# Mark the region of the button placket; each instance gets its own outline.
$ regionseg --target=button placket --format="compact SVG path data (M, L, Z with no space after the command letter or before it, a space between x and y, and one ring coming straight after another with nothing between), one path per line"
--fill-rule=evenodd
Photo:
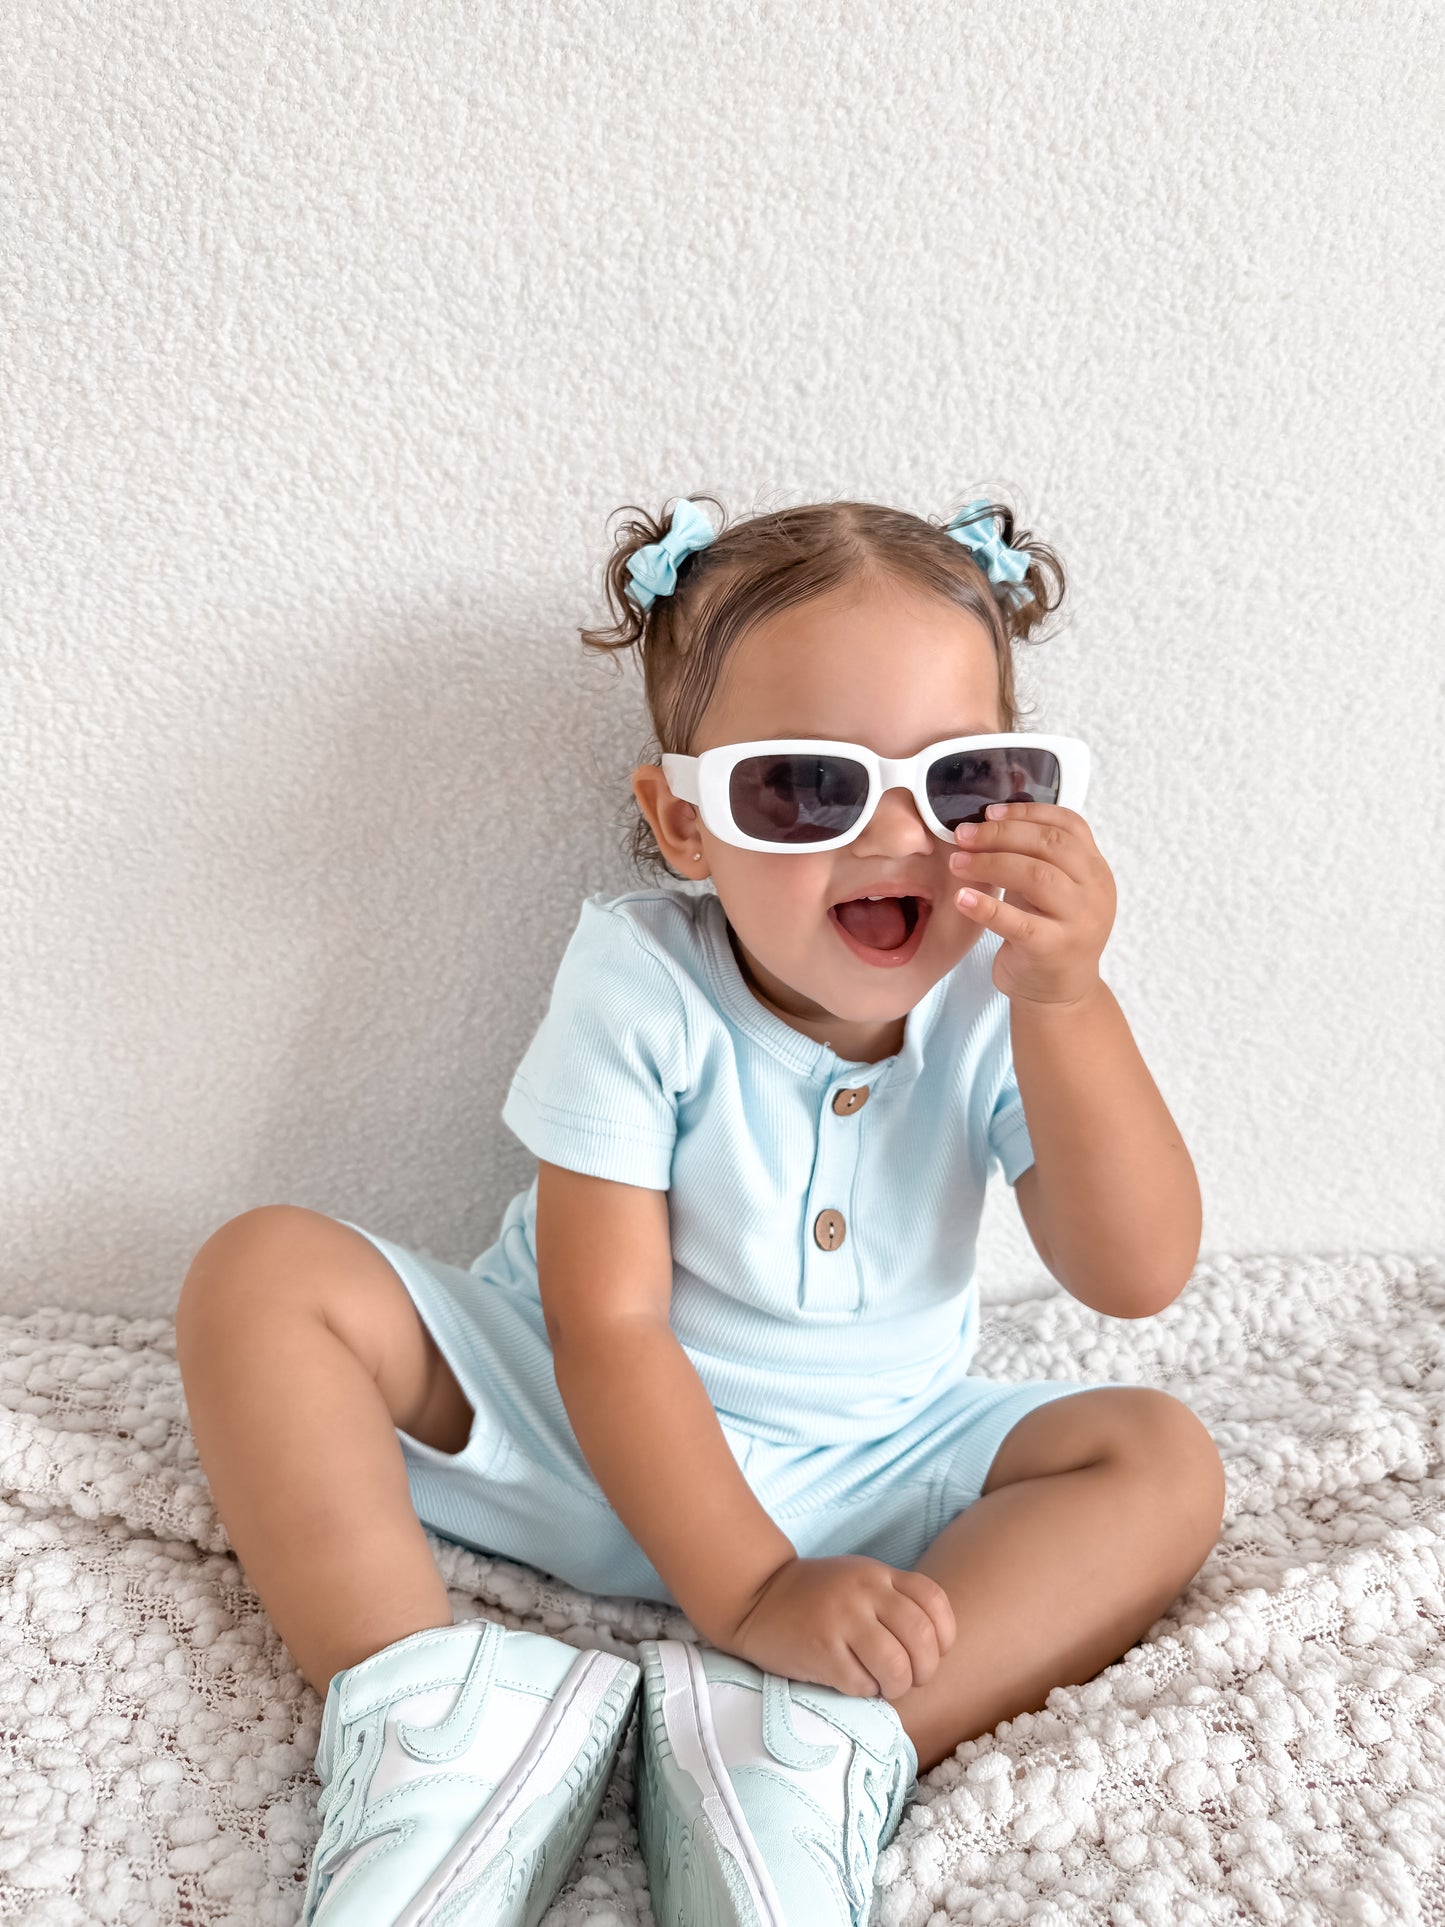
M824 1095L819 1111L817 1152L808 1200L802 1281L802 1306L822 1310L856 1309L859 1301L859 1278L856 1243L851 1237L844 1206L850 1208L861 1137L855 1114L867 1102L868 1086L844 1086Z

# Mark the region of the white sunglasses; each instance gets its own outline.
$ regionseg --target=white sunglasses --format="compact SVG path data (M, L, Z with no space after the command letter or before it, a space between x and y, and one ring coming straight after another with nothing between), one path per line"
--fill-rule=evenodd
M999 733L948 738L905 758L890 760L857 743L809 738L751 741L707 749L698 756L664 753L660 762L673 795L698 807L704 824L717 838L741 848L772 852L815 853L839 848L853 841L869 823L885 790L898 785L909 789L924 821L936 836L953 843L957 824L982 820L990 802L1035 801L1080 809L1088 785L1091 755L1085 743L1072 737L1027 733Z

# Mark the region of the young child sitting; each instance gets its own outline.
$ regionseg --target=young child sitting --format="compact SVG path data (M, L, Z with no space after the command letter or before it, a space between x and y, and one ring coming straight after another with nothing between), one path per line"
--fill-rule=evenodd
M990 1381L969 1371L979 1335L974 1246L989 1172L1001 1167L1043 1263L1071 1294L1110 1317L1148 1317L1180 1294L1199 1252L1200 1200L1192 1162L1098 965L1116 913L1114 878L1081 812L1090 760L1080 740L1019 730L1011 653L1063 599L1063 567L998 504L974 501L944 526L892 508L845 501L767 512L722 528L688 500L622 527L606 575L614 626L582 633L591 648L639 651L660 757L632 771L644 887L587 898L501 1115L539 1164L470 1268L453 1267L320 1212L273 1204L232 1218L196 1254L176 1314L178 1353L198 1448L232 1543L292 1656L325 1703L317 1768L322 1819L302 1911L321 1927L433 1922L537 1923L589 1831L635 1702L639 1713L638 1825L658 1923L814 1927L868 1920L875 1867L917 1780L960 1745L1118 1659L1172 1604L1216 1543L1224 1481L1215 1445L1187 1406L1146 1385ZM452 1613L422 1525L456 1541L529 1564L593 1593L642 1596L681 1607L701 1642L643 1642L639 1662ZM560 740L535 771L538 814L576 807L570 751Z

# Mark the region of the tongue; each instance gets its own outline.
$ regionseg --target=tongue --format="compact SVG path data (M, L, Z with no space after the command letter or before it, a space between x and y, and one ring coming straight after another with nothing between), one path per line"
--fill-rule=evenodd
M839 903L835 908L836 917L852 937L864 945L885 950L897 949L905 940L908 928L901 898L882 898L876 901L861 898Z

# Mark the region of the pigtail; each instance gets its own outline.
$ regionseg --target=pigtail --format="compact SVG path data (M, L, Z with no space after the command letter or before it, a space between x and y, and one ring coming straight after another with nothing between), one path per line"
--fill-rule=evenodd
M634 647L640 648L647 632L650 615L626 594L626 585L631 579L627 571L627 562L640 548L660 539L667 522L658 522L645 510L635 505L627 505L615 513L622 515L631 511L637 519L623 524L616 530L613 551L604 567L603 588L608 607L615 619L612 626L579 629L580 639L584 647L611 654L616 661L621 651Z
M657 598L649 609L642 608L627 591L633 580L627 564L639 550L661 540L671 525L675 502L659 517L636 505L626 505L614 514L634 516L614 529L614 548L604 568L603 586L607 604L615 619L612 625L578 630L583 647L609 654L615 662L628 649L636 647L646 669L651 657L665 651L679 606L686 607L685 587L706 559L706 551L684 556L678 568L678 587L675 595ZM677 498L711 502L722 520L726 512L714 497ZM653 650L653 639L664 646L662 651Z
M720 532L727 513L714 496L676 497L659 517L634 503L614 511L614 516L632 516L616 525L612 551L604 566L602 587L613 622L577 631L583 647L608 660L619 672L626 652L636 650L655 739L642 750L638 761L654 761L663 749L686 746L674 740L674 688L687 660L698 573L711 567L709 550L688 553L677 565L677 588L673 594L656 596L646 609L628 592L634 581L627 564L638 551L661 540L671 527L677 499L712 503ZM643 814L630 801L622 806L627 822L624 844L637 872L658 880L672 876Z
M996 529L1003 546L1028 555L1028 565L1023 579L1018 583L989 584L1009 641L1029 641L1048 617L1060 608L1068 583L1063 563L1054 549L1035 539L1031 531L1018 529L1012 508L1005 502L991 502L966 519L965 527L979 524Z

